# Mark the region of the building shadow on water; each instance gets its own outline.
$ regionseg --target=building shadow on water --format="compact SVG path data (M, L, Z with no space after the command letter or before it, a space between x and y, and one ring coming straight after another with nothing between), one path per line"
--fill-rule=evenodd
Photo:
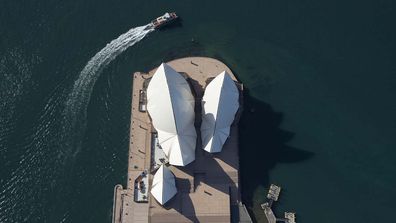
M313 153L299 148L293 147L287 144L295 135L295 133L279 128L283 118L283 114L279 112L275 112L270 105L251 96L248 89L244 89L244 111L239 123L240 143L240 171L242 187L242 199L246 206L254 222L258 222L259 219L254 214L264 214L260 207L258 202L254 202L254 193L260 187L268 188L271 182L269 182L269 172L279 163L290 163L301 162L310 158L314 155Z

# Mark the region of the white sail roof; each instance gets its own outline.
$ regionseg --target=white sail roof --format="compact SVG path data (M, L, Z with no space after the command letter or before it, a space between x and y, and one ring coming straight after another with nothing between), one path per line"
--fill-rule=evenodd
M207 86L202 101L202 120L201 131L202 143L204 150L212 153L221 152L223 146L230 133L230 127L233 122L236 113L239 107L239 92L234 82L227 72L224 71L213 79Z
M152 186L150 191L154 198L162 205L166 203L168 201L177 193L177 189L175 183L175 178L173 174L166 166L162 165L157 171L154 176Z
M194 124L195 116L194 109L195 101L188 83L183 77L167 64L163 63L158 68L152 78L147 89L147 108L152 120L154 128L157 130L158 134L159 143L167 156L171 165L184 166L195 160L196 134Z

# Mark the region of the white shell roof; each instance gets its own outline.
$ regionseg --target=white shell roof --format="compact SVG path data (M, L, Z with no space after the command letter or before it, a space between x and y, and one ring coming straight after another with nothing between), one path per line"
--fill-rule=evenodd
M169 160L170 164L178 166L184 166L195 160L195 150L197 137L194 125L195 115L194 111L195 101L188 83L183 77L167 64L163 63L158 68L152 78L147 89L147 108L152 120L154 128L157 130L159 142Z
M152 186L150 191L154 198L162 205L164 204L172 198L177 193L177 189L175 183L175 178L173 174L166 166L162 165L157 171L154 176Z
M213 79L206 87L202 101L202 117L201 134L203 149L211 153L221 152L223 146L230 133L230 127L233 122L236 113L239 107L239 92L234 82L228 73L224 71Z

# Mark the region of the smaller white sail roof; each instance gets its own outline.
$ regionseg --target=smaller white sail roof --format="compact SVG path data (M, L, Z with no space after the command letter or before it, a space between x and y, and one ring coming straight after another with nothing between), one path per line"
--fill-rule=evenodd
M239 92L234 82L227 72L224 71L213 79L206 87L202 101L202 118L201 133L203 149L211 153L221 152L223 146L230 133L230 127L233 122L236 113L239 107Z
M169 170L166 166L162 165L157 171L154 176L152 185L151 189L151 193L156 200L162 205L164 204L172 198L177 193L177 189L175 183L175 178L173 174L170 169Z
M159 143L168 158L171 165L184 166L195 160L195 150L197 137L194 125L195 117L194 108L195 104L195 100L191 92L190 86L182 76L167 64L163 63L158 67L149 84L147 90L147 108L153 123L154 128L157 130L158 134Z

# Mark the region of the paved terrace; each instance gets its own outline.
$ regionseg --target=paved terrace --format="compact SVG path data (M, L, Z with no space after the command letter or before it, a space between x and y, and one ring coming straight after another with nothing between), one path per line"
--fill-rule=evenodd
M150 170L151 132L156 130L152 127L148 113L138 112L139 100L139 92L143 87L144 80L152 76L156 68L146 74L138 72L134 74L133 85L132 116L131 120L128 177L128 186L124 190L119 184L115 188L113 218L113 223L146 222L167 222L171 223L182 222L231 222L231 210L233 211L233 219L238 219L238 211L240 207L239 172L238 137L237 118L232 127L230 136L223 148L221 153L213 155L202 150L199 132L196 152L196 160L185 167L179 167L169 166L176 177L176 185L179 193L163 207L155 201L153 197L149 195L149 203L137 203L133 201L133 195L134 181L144 169ZM201 120L201 101L207 80L214 77L225 70L236 80L231 70L223 63L215 59L200 57L189 57L166 62L175 70L189 77L189 82L194 90L196 99L196 127L199 128ZM150 172L150 186L153 176Z

